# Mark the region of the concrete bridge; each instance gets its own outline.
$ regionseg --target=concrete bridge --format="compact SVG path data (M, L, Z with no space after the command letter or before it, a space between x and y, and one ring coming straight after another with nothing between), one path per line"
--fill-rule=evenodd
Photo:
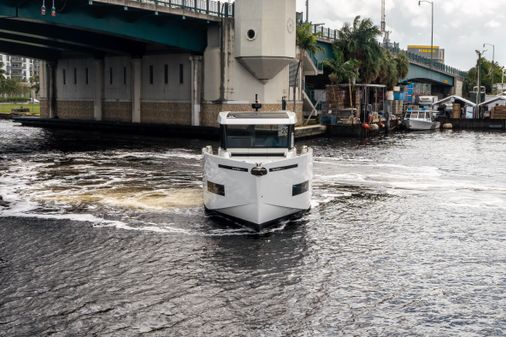
M251 110L250 104L256 93L267 111L280 109L283 96L288 96L291 91L289 81L289 64L295 62L295 0L237 0L233 5L223 1L200 0L56 0L54 10L49 0L5 0L0 3L0 52L40 59L46 61L41 70L41 113L42 117L63 119L214 126L218 112L226 110ZM301 110L302 103L297 99L297 110Z
M55 7L51 9L49 0L5 0L0 3L0 52L45 60L41 73L41 117L91 121L208 126L215 126L218 112L230 110L251 110L250 104L257 93L266 111L281 109L283 96L292 100L293 86L301 87L302 70L296 84L290 78L290 70L296 62L295 33L295 0L236 0L232 5L225 1L205 0L55 0ZM448 88L458 87L459 75L450 68L431 68L422 60L411 59L410 71L407 80L427 81ZM329 31L321 35L321 43L329 56L335 31ZM323 53L310 60L304 56L304 74L309 75L321 57L327 56ZM288 106L298 113L302 122L303 92L296 89L295 106Z
M409 60L409 69L407 77L400 81L404 83L411 82L431 84L432 88L434 94L438 94L447 95L454 94L462 96L462 91L464 79L466 75L463 71L441 63L433 62L429 59L415 54L392 47L390 52L397 53L404 52L407 56ZM317 55L313 55L313 59L316 64L320 64L325 58L332 57L333 53L331 46L336 40L338 36L338 31L320 26L313 26L314 33L318 33L319 37L319 42L323 52Z

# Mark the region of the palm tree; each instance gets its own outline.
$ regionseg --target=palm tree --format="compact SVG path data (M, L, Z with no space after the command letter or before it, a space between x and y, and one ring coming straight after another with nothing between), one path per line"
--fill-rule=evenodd
M386 49L382 49L382 58L381 58L378 76L376 79L377 83L385 84L390 91L394 86L398 84L399 81L407 76L409 68L409 62L405 54L401 53L396 55L394 55Z
M354 20L352 26L347 22L339 32L338 39L335 44L343 53L345 60L355 59L360 62L359 74L363 83L370 83L378 77L381 64L382 50L378 40L381 34L380 30L374 25L371 19L362 19L358 15Z
M342 81L348 81L350 103L350 107L353 107L352 89L352 85L356 80L359 76L359 72L360 62L355 59L345 61L342 51L334 45L333 48L333 58L325 60L323 63L324 67L328 68L331 72L329 75L329 79L331 83L336 84Z
M397 66L397 71L399 79L403 79L407 77L409 70L409 60L405 53L401 52L402 53L397 54L395 58L395 59Z
M314 54L321 50L321 46L318 46L317 34L313 33L313 27L311 23L307 22L301 24L297 26L296 35L296 45L299 50L297 69L295 76L295 80L293 88L293 107L294 113L296 110L296 97L298 78L301 66L304 56L308 53Z

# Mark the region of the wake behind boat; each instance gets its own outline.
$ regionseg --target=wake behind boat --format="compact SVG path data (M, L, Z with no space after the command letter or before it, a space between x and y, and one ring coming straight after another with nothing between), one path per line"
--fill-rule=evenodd
M294 132L296 117L293 112L282 111L278 112L220 112L218 120L221 130L221 144L215 154L210 146L203 148L204 172L203 184L204 204L207 210L216 212L245 222L258 231L275 221L310 209L312 185L312 149L306 147L298 154L294 144Z

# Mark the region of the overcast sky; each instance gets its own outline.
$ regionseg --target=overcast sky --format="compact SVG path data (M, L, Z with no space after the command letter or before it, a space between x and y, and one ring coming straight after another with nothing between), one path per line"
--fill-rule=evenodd
M501 43L505 40L504 35L506 8L506 0L434 0L434 45L438 45L446 50L446 63L466 71L476 63L476 49L483 49L483 43L495 44L495 59L503 66L506 62L506 45ZM418 0L386 0L387 27L391 32L391 40L399 43L403 49L409 44L423 44L430 45L430 29L431 19L430 4L424 3L418 7ZM309 19L314 23L324 23L331 28L341 28L344 22L351 22L356 15L372 18L378 26L380 21L381 0L309 0ZM298 11L305 10L305 0L297 0ZM488 50L485 54L486 59L492 59L492 47L486 46Z

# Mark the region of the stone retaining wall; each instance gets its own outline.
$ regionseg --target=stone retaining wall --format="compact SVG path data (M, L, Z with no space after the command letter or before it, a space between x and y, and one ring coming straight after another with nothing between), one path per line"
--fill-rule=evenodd
M61 119L91 120L94 120L94 101L67 101L57 100L57 117Z
M141 123L160 124L190 125L191 125L191 103L164 102L141 102Z
M102 119L105 121L130 122L132 122L132 102L103 102L103 114Z

